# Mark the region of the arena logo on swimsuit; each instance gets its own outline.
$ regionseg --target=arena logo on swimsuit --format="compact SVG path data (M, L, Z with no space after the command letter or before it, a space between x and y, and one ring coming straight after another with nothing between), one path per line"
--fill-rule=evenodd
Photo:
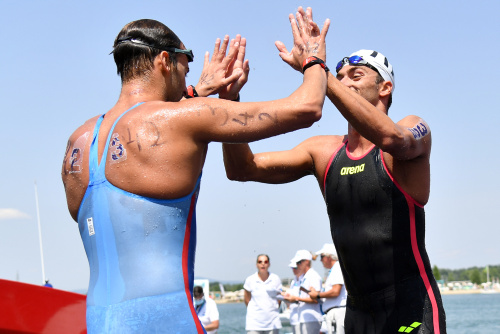
M356 174L364 171L365 164L364 163L362 164L357 166L351 167L343 167L340 172L341 175Z

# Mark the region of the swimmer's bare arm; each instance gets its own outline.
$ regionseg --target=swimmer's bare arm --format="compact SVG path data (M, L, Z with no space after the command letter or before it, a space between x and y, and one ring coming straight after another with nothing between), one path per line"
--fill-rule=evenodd
M275 184L291 182L301 178L307 175L315 175L321 188L324 187L322 183L328 162L332 154L343 142L345 136L316 136L307 139L291 150L278 152L252 153L248 144L223 144L223 150L224 162L228 179L240 181L254 181Z
M92 133L96 121L99 115L86 122L73 133L68 140L62 164L61 174L66 193L68 208L72 216L75 220L81 198L84 193L89 180L87 167L89 163L88 158L88 153L92 139Z
M320 118L326 89L326 74L321 66L312 66L305 72L302 85L287 98L267 102L241 103L226 101L200 98L183 101L186 110L191 111L182 117L187 123L184 132L200 141L239 142L248 142L310 126ZM315 55L321 58L325 58L325 39L329 25L328 19L320 32L316 24L311 30L303 28L305 24L301 14L297 13L297 20L290 14L289 18L291 23L294 42L294 46L290 53L281 50L280 55L292 66L300 66L306 58ZM302 28L298 28L297 21Z
M254 154L251 150L249 144L231 144L223 143L223 155L226 171L227 179L241 181L254 181L273 184L277 184L291 182L299 179L314 172L314 163L313 158L307 148L307 144L302 143L290 150L286 151L260 153Z
M427 157L430 155L431 143L431 135L429 126L420 118L416 116L409 116L397 123L393 122L384 112L378 109L360 95L350 89L338 80L331 72L328 76L328 83L327 96L351 125L364 137L398 160L411 160L420 157ZM388 94L387 89L392 89L392 84L389 82L384 82L381 90L381 94Z

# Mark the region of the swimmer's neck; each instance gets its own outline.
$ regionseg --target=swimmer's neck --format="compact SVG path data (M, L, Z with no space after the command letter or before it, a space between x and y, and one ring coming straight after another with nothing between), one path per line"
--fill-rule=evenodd
M362 156L373 147L374 144L360 134L349 124L348 135L348 141L349 153L354 156Z
M159 101L166 101L166 87L161 84L156 84L152 81L156 80L148 81L140 78L131 80L123 84L117 104L121 104L132 105L136 104L140 102Z

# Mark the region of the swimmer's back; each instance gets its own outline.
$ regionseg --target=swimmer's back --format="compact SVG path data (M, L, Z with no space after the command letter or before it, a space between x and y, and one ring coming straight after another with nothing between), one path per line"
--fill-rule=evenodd
M208 143L204 145L196 142L190 132L185 131L186 117L173 109L180 103L148 102L135 107L124 115L115 126L111 139L107 141L111 127L120 114L127 109L114 107L107 113L102 121L98 141L98 156L100 161L106 145L109 145L106 167L106 177L110 183L123 190L143 196L162 199L173 199L185 196L193 191L204 162ZM89 120L75 131L68 142L62 173L66 191L70 213L75 220L89 180L89 151L92 139L92 133L99 115Z

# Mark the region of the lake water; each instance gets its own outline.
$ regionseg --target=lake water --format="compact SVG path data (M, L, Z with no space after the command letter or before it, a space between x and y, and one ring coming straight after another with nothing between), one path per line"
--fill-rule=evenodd
M443 295L442 297L447 319L447 333L452 334L500 334L500 293L495 294L474 294L452 295ZM223 334L245 333L245 324L246 308L244 303L234 303L230 304L218 304L220 316L220 325L218 333ZM290 332L289 328L283 328L282 333Z

